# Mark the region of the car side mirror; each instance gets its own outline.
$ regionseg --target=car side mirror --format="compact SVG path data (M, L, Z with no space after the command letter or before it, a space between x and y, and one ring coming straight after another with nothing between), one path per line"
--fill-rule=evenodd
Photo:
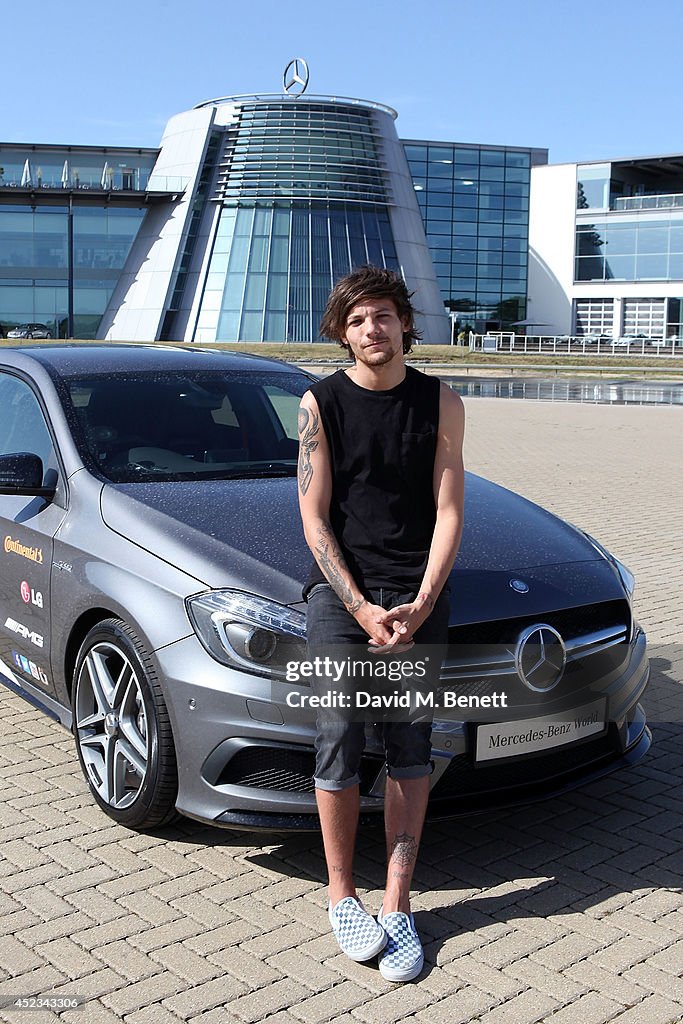
M32 453L21 452L4 455L0 455L0 494L19 495L34 495L49 498L54 497L56 487L43 487L43 467L41 458Z

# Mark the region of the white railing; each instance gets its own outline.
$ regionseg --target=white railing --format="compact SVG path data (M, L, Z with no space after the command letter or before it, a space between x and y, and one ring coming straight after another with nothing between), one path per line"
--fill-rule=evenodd
M616 339L593 336L574 337L549 335L537 336L527 336L504 332L490 332L486 334L471 334L469 350L476 351L518 354L575 355L591 355L606 356L610 355L683 356L683 337L666 339L655 339L624 336Z
M615 198L612 204L614 211L620 211L655 210L660 209L683 208L683 194L660 194L656 195L649 195Z

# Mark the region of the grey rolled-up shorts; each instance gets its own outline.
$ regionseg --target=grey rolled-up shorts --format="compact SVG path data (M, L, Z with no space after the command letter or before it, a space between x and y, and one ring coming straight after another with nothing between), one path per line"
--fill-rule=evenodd
M314 783L317 790L338 791L360 784L359 768L365 744L365 722L340 713L334 708L319 709L316 721L316 761ZM311 660L331 649L338 650L346 646L367 647L368 637L328 583L314 585L308 595L307 622L308 655ZM399 721L388 719L375 723L375 730L383 740L388 776L395 778L413 779L431 774L433 767L431 760L431 719L423 713L420 721ZM444 590L437 600L428 618L415 634L415 645L427 645L446 653L449 611L448 591ZM382 588L368 591L369 597L377 604L386 609L414 601L416 594Z

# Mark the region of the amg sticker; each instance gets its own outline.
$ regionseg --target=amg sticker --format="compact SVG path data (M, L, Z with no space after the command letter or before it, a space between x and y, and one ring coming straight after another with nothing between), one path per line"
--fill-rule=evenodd
M21 636L39 648L43 648L44 644L44 640L43 636L34 631L30 630L24 625L9 617L8 617L5 623L5 627Z

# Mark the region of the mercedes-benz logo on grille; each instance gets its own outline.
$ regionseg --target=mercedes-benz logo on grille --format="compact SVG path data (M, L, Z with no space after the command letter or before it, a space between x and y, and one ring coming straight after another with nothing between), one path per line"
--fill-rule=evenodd
M309 71L307 63L303 58L298 57L292 60L287 66L284 72L283 79L283 87L285 92L291 95L301 95L306 90L309 79Z
M536 692L546 692L551 690L561 681L566 665L566 648L561 636L553 627L546 624L536 624L525 629L519 637L515 651L515 666L520 679L528 688Z

